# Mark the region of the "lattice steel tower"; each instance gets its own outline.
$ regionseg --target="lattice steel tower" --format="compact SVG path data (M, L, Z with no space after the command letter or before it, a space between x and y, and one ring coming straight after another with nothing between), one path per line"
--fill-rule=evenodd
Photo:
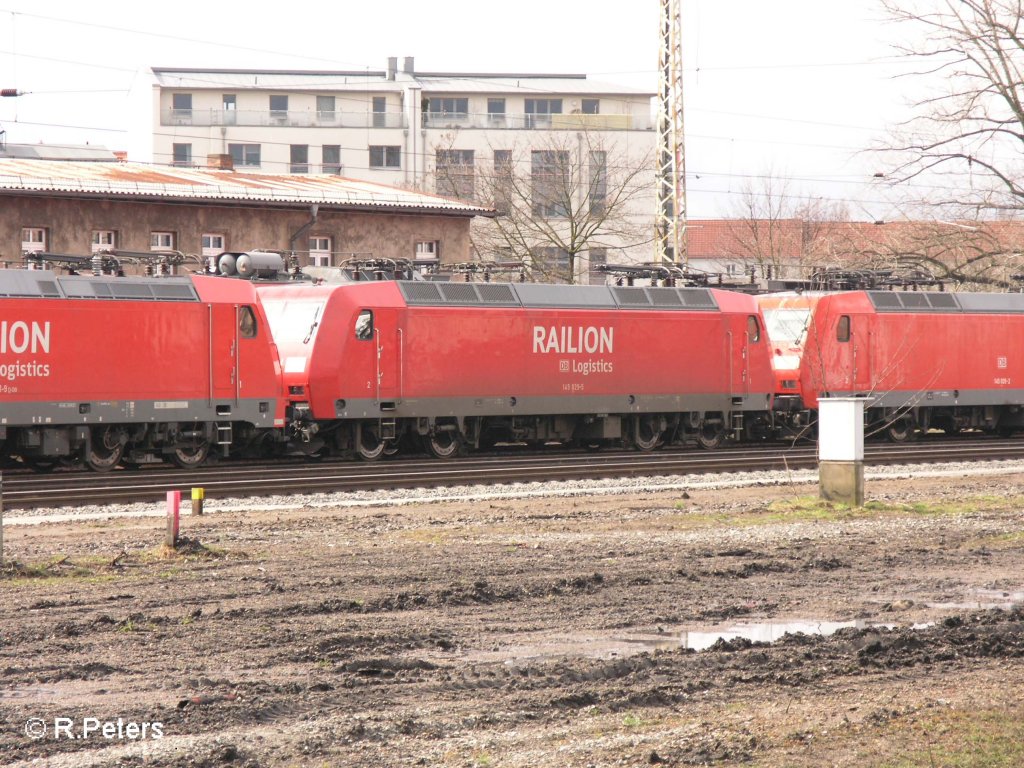
M657 190L657 208L655 226L656 261L670 261L685 265L688 259L686 235L686 208L683 110L683 80L681 22L681 0L660 0L660 31L658 113L657 122L658 138L657 157L658 167Z

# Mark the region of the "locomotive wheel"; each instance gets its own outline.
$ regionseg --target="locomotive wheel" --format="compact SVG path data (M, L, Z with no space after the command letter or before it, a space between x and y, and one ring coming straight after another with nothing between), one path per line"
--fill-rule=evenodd
M654 450L658 446L662 433L662 431L654 426L652 419L648 418L642 418L637 420L635 426L633 443L637 450L644 452L649 452Z
M885 434L891 442L898 443L905 442L911 439L914 434L914 423L912 417L904 415L895 419L885 428Z
M172 459L175 464L181 468L186 469L193 469L203 464L206 460L209 454L209 442L204 440L187 446L179 446L175 448L172 454Z
M721 446L725 440L726 431L723 423L705 422L701 427L698 433L697 438L698 445L702 448L708 450L712 450Z
M125 444L122 430L107 426L94 428L91 438L90 447L85 456L85 461L90 468L98 472L110 471L119 464L123 456Z
M425 442L428 452L436 458L445 459L453 458L457 456L461 453L463 446L462 436L457 432L453 430L432 433L425 438Z
M357 427L356 434L356 450L361 459L368 461L375 461L379 459L384 455L388 445L387 441L381 440L378 435L377 431L373 425L366 423L362 423Z

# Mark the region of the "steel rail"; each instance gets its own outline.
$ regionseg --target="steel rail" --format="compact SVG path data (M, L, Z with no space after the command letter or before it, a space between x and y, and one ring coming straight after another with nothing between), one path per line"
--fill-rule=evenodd
M558 451L521 453L514 451L447 461L421 458L395 459L372 463L339 460L299 463L218 464L189 471L165 467L99 473L80 471L39 474L22 472L4 473L4 507L15 509L161 501L168 491L204 487L207 499L408 488L521 483L532 482L761 471L779 471L817 467L816 448L813 444L790 446L776 444L756 447L739 447L712 451L670 450L643 453L624 451L597 453ZM981 439L948 441L923 441L895 446L879 444L869 445L864 452L866 466L901 464L1024 459L1024 441Z

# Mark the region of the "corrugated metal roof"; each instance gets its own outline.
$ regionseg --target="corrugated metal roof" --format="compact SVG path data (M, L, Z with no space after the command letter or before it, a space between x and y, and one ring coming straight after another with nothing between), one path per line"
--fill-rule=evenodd
M179 70L154 68L153 73L158 85L164 88L198 90L206 89L223 90L260 90L317 91L322 92L372 89L377 91L402 90L402 84L392 80L388 80L383 72L309 72L305 71L285 72L272 72L229 70L218 70L204 71L187 69Z
M465 93L581 94L639 96L654 97L655 93L642 89L591 80L580 74L551 74L419 73L411 76L399 72L396 80L388 80L385 72L321 71L198 70L188 69L153 68L153 73L159 87L175 89L245 89L331 92L353 90L400 91L411 85L418 85L426 92Z
M116 162L117 157L110 149L97 145L61 145L57 146L44 144L15 144L9 143L0 148L0 157L33 159Z
M490 93L554 95L560 94L575 95L654 97L655 93L636 88L570 76L562 77L555 76L545 77L514 76L498 78L476 75L439 77L416 76L424 93Z
M132 163L92 163L10 159L0 158L0 195L17 192L36 194L106 196L133 198L264 203L350 207L373 209L404 209L412 211L437 211L458 215L494 215L492 210L452 199L334 175L297 174L293 175L260 174L208 169L183 168Z

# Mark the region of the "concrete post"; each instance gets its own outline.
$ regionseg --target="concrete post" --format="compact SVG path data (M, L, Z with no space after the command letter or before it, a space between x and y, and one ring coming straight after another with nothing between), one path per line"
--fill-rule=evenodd
M844 397L819 399L818 441L820 498L853 506L862 506L864 501L864 408L868 398Z
M176 548L178 541L179 531L181 491L168 491L166 495L167 511L167 528L165 542L166 546L172 548Z

